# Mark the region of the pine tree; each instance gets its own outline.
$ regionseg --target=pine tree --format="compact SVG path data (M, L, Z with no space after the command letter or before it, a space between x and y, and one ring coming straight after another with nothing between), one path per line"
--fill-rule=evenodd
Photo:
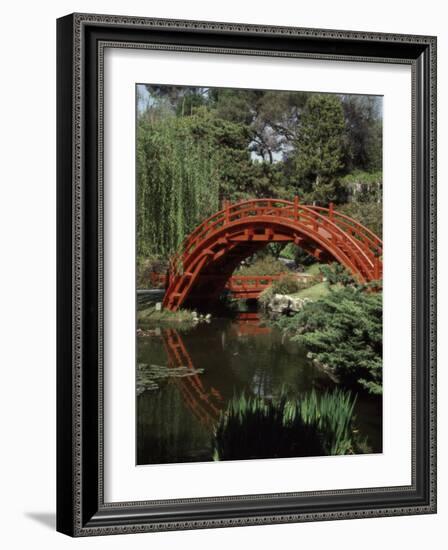
M329 94L312 94L309 98L305 106L300 122L299 130L294 143L293 168L293 176L299 189L306 200L322 204L338 200L338 189L336 177L343 167L343 148L345 127L341 101L338 96Z

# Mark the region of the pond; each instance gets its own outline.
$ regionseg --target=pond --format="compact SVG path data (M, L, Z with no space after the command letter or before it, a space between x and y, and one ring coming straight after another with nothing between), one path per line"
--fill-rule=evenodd
M185 328L182 323L169 323L148 324L144 326L144 335L138 336L137 383L137 464L189 462L212 460L214 426L230 400L242 392L267 399L278 398L283 392L293 399L314 389L318 394L332 389L337 385L325 372L318 368L307 358L305 350L278 330L264 325L256 313L244 312L231 319L217 318ZM357 396L355 425L362 438L366 438L371 452L382 452L381 398L361 394Z

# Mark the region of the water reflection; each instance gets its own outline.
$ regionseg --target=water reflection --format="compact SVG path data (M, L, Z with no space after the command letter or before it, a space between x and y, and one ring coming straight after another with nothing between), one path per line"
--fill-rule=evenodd
M223 399L219 391L214 387L207 387L201 378L201 374L191 374L193 375L180 378L172 378L180 392L186 408L198 419L200 423L207 427L213 427L218 418L223 405ZM168 366L172 369L186 366L191 372L197 372L180 334L175 328L162 329L162 337L164 346L168 360Z
M276 398L283 391L293 398L314 389L319 393L334 387L334 382L307 359L305 350L277 330L264 326L256 314L244 312L233 319L215 319L210 323L201 323L188 330L181 330L172 326L146 327L145 336L138 337L138 362L142 365L154 365L165 375L158 378L156 386L141 392L137 400L137 464L211 460L213 428L222 410L226 408L229 400L243 392L266 398ZM377 453L381 448L381 401L362 397L357 406L358 426L369 435L369 442Z

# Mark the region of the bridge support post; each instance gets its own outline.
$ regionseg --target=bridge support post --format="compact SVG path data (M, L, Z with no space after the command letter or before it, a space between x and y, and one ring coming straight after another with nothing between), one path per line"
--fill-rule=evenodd
M228 223L230 222L230 201L229 201L226 199L224 199L223 204L225 218L225 222Z
M294 219L297 220L299 219L299 198L300 197L296 196L294 198Z
M380 278L380 260L378 256L375 256L374 259L374 280L379 280Z
M334 218L334 206L333 202L330 202L329 205L329 218L332 222Z

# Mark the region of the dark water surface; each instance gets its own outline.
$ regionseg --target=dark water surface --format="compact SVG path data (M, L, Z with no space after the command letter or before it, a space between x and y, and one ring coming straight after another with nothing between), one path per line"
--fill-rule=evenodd
M145 336L138 336L137 413L137 464L186 462L212 460L212 442L213 426L230 399L241 392L267 398L278 397L282 390L294 397L314 389L319 393L335 387L335 383L307 359L305 350L275 329L263 326L255 314L243 314L237 319L212 319L210 323L202 323L185 330L176 324L145 325ZM356 427L362 436L366 436L372 452L381 452L381 399L359 394L356 409Z

